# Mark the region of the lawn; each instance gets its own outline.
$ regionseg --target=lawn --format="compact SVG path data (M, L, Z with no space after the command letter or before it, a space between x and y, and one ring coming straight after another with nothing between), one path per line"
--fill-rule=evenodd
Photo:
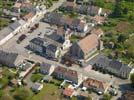
M8 26L10 22L10 20L9 19L1 18L0 18L0 30L4 27Z
M61 95L61 90L60 90L57 88L59 87L54 84L46 83L45 85L44 83L44 88L37 94L33 96L31 100L65 100Z

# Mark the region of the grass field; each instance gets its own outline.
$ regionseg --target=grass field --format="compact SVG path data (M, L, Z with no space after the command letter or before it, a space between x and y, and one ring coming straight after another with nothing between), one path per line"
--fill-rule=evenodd
M57 86L53 84L47 83L49 84L44 84L44 88L37 94L32 97L32 100L65 100L61 95L61 90L58 89L58 86Z

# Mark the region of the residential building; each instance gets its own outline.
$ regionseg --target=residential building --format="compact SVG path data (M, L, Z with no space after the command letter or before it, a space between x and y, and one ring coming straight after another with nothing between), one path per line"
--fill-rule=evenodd
M53 77L49 75L45 75L43 78L43 81L46 82L51 82L53 79Z
M60 53L60 48L53 44L49 44L46 48L46 54L48 57L57 58L59 57Z
M47 14L45 18L44 17L43 21L51 24L60 25L62 25L62 21L61 23L62 19L61 21L62 15L62 14L54 12Z
M53 72L55 68L55 66L50 64L46 63L43 62L40 66L40 72L43 74L51 75Z
M75 9L76 12L82 14L86 15L87 13L88 6L84 5L77 5Z
M63 94L66 98L67 97L71 98L72 97L74 93L74 89L70 88L65 88L63 92Z
M108 88L108 84L104 82L94 79L89 78L87 79L83 82L83 87L86 87L88 89L92 89L98 93L102 93L106 92Z
M128 91L124 93L123 93L120 100L133 100L134 98L134 92L132 91Z
M88 1L89 5L77 5L84 2L82 1L84 0L81 0L77 1L79 0L75 1L79 4L75 4L74 2L64 2L62 6L61 5L60 10L67 11L68 12L72 12L70 11L76 12L82 14L94 16L97 15L101 15L102 11L102 8L98 7L99 6L94 6L90 4L90 1Z
M34 83L32 87L31 87L33 91L38 93L40 91L43 89L43 84L39 83L35 82L37 83Z
M92 29L90 33L92 34L96 34L98 37L99 39L103 34L104 36L104 33L102 29L100 28L94 28L93 31Z
M38 37L33 39L30 41L30 42L29 46L32 51L40 53L45 54L46 50L46 46L48 45L47 41L46 41L42 38Z
M10 39L16 34L18 33L16 32L19 32L21 25L19 22L20 21L15 21L15 22L6 27L0 31L1 35L0 36L0 45L2 45L8 41Z
M60 54L59 53L61 49L62 45L59 43L53 40L48 37L45 36L44 38L40 38L40 37L35 38L30 41L29 47L32 51L40 53L42 56L46 56L54 58L57 58Z
M115 60L110 59L104 56L102 56L99 58L98 59L94 65L93 67L94 69L106 72L113 74L116 76L123 78L125 78L125 79L129 77L130 71L131 73L132 68L130 68L127 64L123 64L122 62Z
M27 21L31 21L31 19L35 16L35 12L30 12L24 16L23 19L23 20Z
M106 23L106 18L102 16L96 15L95 16L91 18L92 22L98 25L102 25L105 21Z
M78 80L79 82L78 77L78 73L77 72L73 70L69 70L65 68L61 67L56 67L53 73L54 77L58 78L59 79L65 79L71 81L73 83L78 84Z
M67 71L67 69L62 67L56 67L52 75L56 78L59 79L65 79L65 74Z
M87 36L81 40L76 43L75 43L70 47L70 51L69 52L70 56L78 60L79 61L85 62L89 57L91 57L92 54L98 50L100 43L99 45L99 40L97 35L95 34L91 34Z
M63 14L54 12L49 14L44 18L44 22L46 22L50 24L54 24L60 26L64 26L62 27L68 28L74 31L81 32L86 32L88 30L88 26L85 21L84 23L82 20L78 19L74 19L67 16L63 16L61 15Z
M64 2L62 6L60 6L60 9L68 12L73 12L75 4L74 2Z
M13 53L2 51L0 49L0 63L3 65L10 67L12 67L16 68L20 62L23 62L21 61L25 58L23 56L16 54L18 53Z
M92 16L99 15L101 14L102 10L103 9L96 6L88 6L87 13L87 14Z
M17 86L18 84L18 83L17 79L13 78L14 79L10 80L10 85L13 86Z

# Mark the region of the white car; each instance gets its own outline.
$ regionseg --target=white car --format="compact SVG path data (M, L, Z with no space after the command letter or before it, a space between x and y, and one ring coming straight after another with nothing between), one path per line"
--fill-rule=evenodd
M86 87L81 87L83 88L80 90L85 91L88 89Z

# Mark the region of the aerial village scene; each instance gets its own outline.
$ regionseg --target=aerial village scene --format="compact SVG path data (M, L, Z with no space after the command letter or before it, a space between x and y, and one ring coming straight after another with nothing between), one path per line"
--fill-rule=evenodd
M134 100L134 0L0 0L0 100Z

